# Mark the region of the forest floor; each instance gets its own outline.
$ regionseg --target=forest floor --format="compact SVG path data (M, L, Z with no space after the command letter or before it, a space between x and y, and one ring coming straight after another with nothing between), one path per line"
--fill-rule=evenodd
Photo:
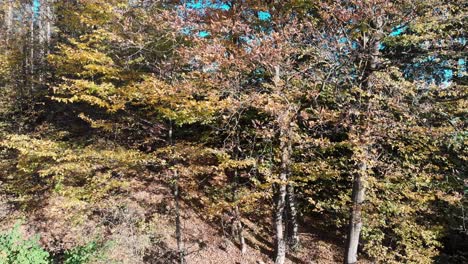
M43 245L50 251L60 255L67 249L94 241L104 241L106 260L98 258L91 263L122 263L127 264L150 263L174 263L177 250L174 223L173 198L170 189L160 180L147 176L133 178L128 181L125 189L119 193L114 193L103 199L85 202L77 199L68 198L66 194L53 194L46 197L41 196L18 208L18 198L7 197L3 196L0 206L1 229L11 227L17 219L26 219L23 223L24 234L39 234ZM241 254L238 244L232 238L229 228L222 229L222 224L208 219L195 207L187 203L181 202L181 214L183 230L183 244L186 254L187 264L231 264L244 263L263 264L272 263L272 238L260 224L244 219L245 234L247 245L246 254ZM287 263L341 263L343 253L338 241L331 235L313 228L300 231L301 244L299 248L287 256ZM269 219L260 222L268 223Z

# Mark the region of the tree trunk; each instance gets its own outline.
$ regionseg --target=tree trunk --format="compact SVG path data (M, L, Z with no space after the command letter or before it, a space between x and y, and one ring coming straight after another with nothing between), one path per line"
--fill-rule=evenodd
M274 221L276 237L275 240L275 264L283 264L285 260L286 250L284 235L284 227L283 218L285 205L286 193L286 185L283 183L281 183L276 185L276 195ZM286 181L285 173L281 173L280 178L281 181Z
M180 264L185 264L185 253L183 245L182 236L182 232L180 212L180 204L179 181L179 177L178 172L176 168L172 168L173 174L173 191L175 206L175 234L176 238L178 255ZM169 145L174 146L173 133L173 125L172 120L169 123L169 128L168 135ZM174 153L173 154L174 157Z
M282 111L278 116L279 136L281 157L280 165L279 182L274 185L275 189L275 201L274 226L276 234L275 243L275 264L283 264L286 257L286 250L287 226L287 222L293 218L288 217L293 215L294 219L297 216L296 209L294 202L294 195L288 196L288 206L287 205L288 181L290 170L292 150L292 129L291 125L293 116L293 109L287 108ZM274 85L278 90L281 83L280 70L280 66L275 66L275 75L273 78ZM291 236L297 236L297 230L293 226ZM284 217L288 213L293 213L288 215L286 223ZM291 210L286 211L286 207ZM295 220L292 223L297 224ZM292 190L291 194L293 194L293 188Z
M280 142L281 160L279 181L276 185L276 195L274 221L276 234L275 249L276 258L275 256L275 264L284 264L286 254L285 231L285 226L283 217L285 213L287 190L287 182L289 174L291 154L290 151L291 150L290 137L289 133L290 131L289 113L286 113L280 123Z
M365 184L367 176L367 163L363 159L359 165L359 169L357 173L354 177L352 193L352 202L351 215L349 223L349 231L347 241L344 264L352 264L357 262L357 255L359 243L360 235L362 227L362 205L364 201L365 197Z
M52 15L51 5L49 2L49 0L43 0L44 8L43 6L44 14L44 22L45 24L44 33L45 42L48 48L49 44L50 46L51 35ZM49 53L48 49L47 49L47 53Z
M297 217L297 211L294 187L290 184L288 184L287 187L287 212L288 210L287 217L288 215L287 224L287 238L288 246L293 250L297 249L299 243L298 226L299 228Z
M31 8L30 13L31 11L30 32L30 40L29 53L30 51L29 58L29 63L30 77L29 75L31 91L30 92L31 94L34 90L34 86L35 62L35 54L34 50L35 44L35 34L34 27L35 13L34 6L31 2Z
M235 218L234 225L236 232L237 237L239 241L241 252L243 254L247 253L246 252L246 247L245 238L243 232L244 231L243 228L240 216L240 213L239 208L236 204L235 209Z
M178 174L177 170L174 170L174 181L175 179L174 188L175 210L175 224L176 232L175 230L177 244L177 248L179 257L179 262L180 264L184 264L185 262L185 254L182 242L182 236L181 223L180 216L179 191Z
M233 238L238 240L241 252L243 255L246 251L246 245L244 236L243 232L243 228L241 218L240 209L239 211L239 206L236 204L234 207L233 219L231 224L232 234ZM234 179L236 184L236 188L237 188L238 180L238 173L237 168L234 173ZM233 192L234 201L232 202L236 202L238 198L237 199L236 189L234 189ZM237 160L237 153L235 156Z
M48 48L50 44L51 36L52 16L53 16L52 12L51 5L48 0L40 0L39 3L40 3L39 8L39 15L38 24L39 32L38 34L39 38L39 42L41 45L41 53L48 54L49 52Z
M37 62L38 68L38 81L39 85L42 85L44 77L45 55L47 47L46 48L45 31L46 20L45 17L46 13L45 12L46 1L44 0L40 0L39 3L39 7L37 17L38 17L37 22L38 56Z
M9 40L12 33L13 25L13 2L10 0L6 2L6 8L5 12L6 12L4 19L5 19L6 39L7 40Z
M363 223L362 218L362 205L365 198L365 186L368 175L367 170L369 169L368 166L370 139L368 135L370 131L367 124L368 119L364 119L364 124L360 126L360 132L359 141L364 145L361 145L362 152L356 160L359 160L358 171L354 176L352 194L352 203L351 214L349 222L349 231L346 242L344 263L348 264L357 263L357 254L359 245L360 235ZM363 70L364 71L363 78L361 81L362 88L370 93L373 86L371 78L372 74L378 69L381 42L378 40L382 35L381 29L384 22L377 18L375 22L375 37L376 41L370 43L372 46L369 54L370 58ZM366 112L371 111L372 107L371 102L367 102L360 106Z

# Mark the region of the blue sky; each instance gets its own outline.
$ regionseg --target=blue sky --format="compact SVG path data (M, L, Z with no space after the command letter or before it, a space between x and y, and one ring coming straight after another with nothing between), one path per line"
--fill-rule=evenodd
M186 2L186 7L188 8L195 9L199 9L212 8L216 9L225 10L226 11L230 9L230 6L227 4L220 1L216 1L204 0L206 1L200 0L192 0Z
M33 7L34 17L38 14L40 7L40 1L38 0L34 0L33 3Z

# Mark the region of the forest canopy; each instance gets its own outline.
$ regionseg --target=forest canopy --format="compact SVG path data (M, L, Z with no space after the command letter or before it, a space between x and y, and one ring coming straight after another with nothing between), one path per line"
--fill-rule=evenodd
M0 228L0 264L68 263L370 263L468 263L468 121L467 44L468 6L464 1L332 0L309 1L127 0L1 0L0 5Z

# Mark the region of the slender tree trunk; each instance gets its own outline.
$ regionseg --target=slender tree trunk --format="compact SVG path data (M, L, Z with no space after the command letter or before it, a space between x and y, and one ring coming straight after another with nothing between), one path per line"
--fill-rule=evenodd
M6 3L6 7L5 11L6 13L4 18L5 20L6 38L6 40L9 40L12 33L13 25L13 4L12 0L8 0Z
M185 262L185 254L182 242L182 238L181 221L180 217L179 190L179 185L178 181L179 179L177 170L174 170L174 181L175 179L174 188L175 210L175 214L176 214L175 218L176 236L177 246L179 257L180 264L184 264Z
M45 78L45 69L47 62L46 57L50 52L51 28L51 21L52 17L50 0L39 0L39 10L37 23L38 25L37 33L39 46L38 52L39 56L37 59L37 63L39 67L38 72L39 84L43 82Z
M49 1L45 1L46 3L45 11L46 13L45 17L46 21L45 36L46 34L46 43L47 47L50 47L51 37L51 31L53 15L52 13L51 4L50 5ZM47 48L47 54L49 54L49 48Z
M45 11L46 1L44 0L39 0L39 6L37 12L37 24L38 30L37 28L38 34L37 32L38 38L38 43L40 44L40 48L39 52L42 56L43 49L44 51L43 46L45 43L45 15L46 15Z
M361 157L359 157L358 171L354 176L352 194L352 203L351 214L349 222L349 232L347 237L347 241L345 249L345 256L344 263L348 264L357 263L357 254L359 245L360 235L363 223L362 218L362 207L365 197L365 185L367 180L369 167L368 162L369 158L369 150L371 138L367 135L370 134L369 128L367 124L368 120L367 117L359 129L361 134L360 138L360 142L367 142L365 143L361 143ZM382 33L381 29L383 24L382 20L377 18L374 24L375 28L374 42L368 44L372 45L369 54L370 59L367 62L363 70L363 77L361 81L362 88L370 93L373 86L371 78L372 74L379 68L380 49L381 43L379 39L382 37ZM360 106L364 112L371 112L372 107L371 102L367 102Z
M275 240L275 264L283 264L285 260L286 250L286 243L285 245L283 218L285 205L286 193L286 185L283 183L281 183L276 185L276 195L274 221L276 237ZM286 181L287 179L284 173L280 173L280 181Z
M40 0L39 3L39 8L37 16L38 17L37 22L38 56L37 62L38 68L38 81L39 85L42 85L44 77L45 55L47 47L46 48L45 31L46 20L45 18L46 14L45 11L46 1L44 0Z
M288 212L287 217L288 215L287 224L287 235L288 235L287 239L288 245L291 249L295 250L298 247L299 243L298 227L299 228L297 217L297 210L296 203L294 186L288 183L287 188L287 210Z
M286 239L294 237L294 240L298 241L297 236L297 223L296 219L297 214L294 200L293 189L290 189L292 195L288 196L288 181L290 172L292 149L292 125L291 127L293 110L289 108L283 111L278 117L278 122L280 134L279 136L281 157L280 168L279 183L275 183L275 201L274 224L276 234L275 243L275 264L283 264L286 257ZM275 76L272 78L276 88L279 89L281 79L280 76L280 66L275 66ZM290 224L292 232L286 232L288 227L288 223ZM285 222L285 214L287 218Z
M289 247L293 250L295 250L299 244L298 225L297 214L298 216L297 210L295 192L294 186L289 183L288 182L287 187L287 215L288 219L287 220L287 242ZM291 160L292 150L292 143L290 137L292 133L291 128L292 117L288 116L286 126L288 130L287 147L289 155L287 167L288 167L288 175L289 173ZM289 174L288 179L289 181Z
M50 53L48 48L50 44L51 38L52 16L53 17L50 1L51 0L40 0L38 25L39 31L38 35L39 37L39 41L41 45L41 56L42 54L46 54Z
M352 264L357 262L357 255L360 235L362 227L362 205L364 201L365 197L365 183L367 176L367 163L363 160L359 165L359 169L356 175L354 176L352 194L352 202L351 215L349 225L349 231L347 239L347 243L345 255L345 264Z
M182 236L182 232L180 212L180 204L179 181L179 175L177 169L173 168L173 192L175 203L175 233L177 245L178 255L180 264L185 264L185 253L183 245ZM169 144L174 147L173 132L173 126L172 121L170 121L168 134L169 138Z
M52 27L52 10L50 5L51 5L49 0L44 0L44 7L43 9L45 13L44 16L45 23L45 27L44 32L46 45L49 46L52 32L51 33ZM49 53L49 49L47 49L47 54Z
M235 228L239 242L242 255L246 253L246 247L245 238L243 232L244 232L240 216L240 213L239 208L236 204L235 209L235 223L234 221Z
M283 217L285 213L287 190L287 182L289 174L291 153L290 152L289 124L287 116L289 116L289 113L285 113L286 117L284 117L280 125L280 147L281 155L280 176L279 178L280 182L276 184L276 197L275 205L274 222L276 234L275 247L275 264L283 264L285 260L286 253L285 230L284 219Z
M284 220L286 201L287 190L286 187L289 171L289 164L290 156L288 144L289 140L288 141L289 124L286 117L289 113L285 112L282 116L279 116L279 122L280 134L279 136L280 142L281 160L279 182L275 184L275 207L274 216L275 240L275 264L283 264L285 260L286 254L285 229ZM280 80L280 70L279 66L275 66L275 74L273 81L276 87L278 87Z
M244 236L243 231L243 226L242 226L240 210L238 205L236 205L234 209L235 210L234 215L233 230L235 231L235 235L239 241L240 248L242 254L245 254L246 250L246 245ZM233 196L234 197L234 201L236 201L238 197L237 196L236 191L237 193L237 188L239 181L238 170L236 169L234 173L235 187L236 185ZM236 150L235 154L235 158L238 160L239 156ZM239 144L239 139L237 137L236 143L238 147Z
M30 25L30 40L29 53L30 51L29 58L30 62L29 63L30 77L29 75L31 91L31 94L34 90L34 86L35 62L35 58L34 60L35 54L35 50L34 52L35 44L35 32L34 28L35 12L33 3L31 3L31 15L30 20L31 18Z

